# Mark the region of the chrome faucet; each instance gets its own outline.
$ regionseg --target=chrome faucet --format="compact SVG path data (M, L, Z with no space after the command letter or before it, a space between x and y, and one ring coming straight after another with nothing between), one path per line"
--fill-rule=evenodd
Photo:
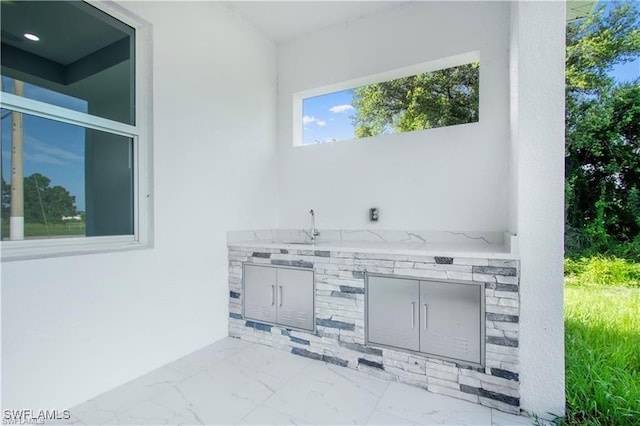
M315 222L315 214L313 209L312 208L309 212L311 216L311 225L310 234L311 242L315 242L316 238L316 237L320 235L320 233L316 227Z

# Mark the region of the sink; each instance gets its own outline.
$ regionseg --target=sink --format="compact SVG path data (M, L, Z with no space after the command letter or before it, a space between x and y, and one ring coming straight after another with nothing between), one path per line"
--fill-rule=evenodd
M303 241L286 241L282 243L285 244L293 245L308 246L316 246L324 244L326 244L326 242L316 241L317 242Z

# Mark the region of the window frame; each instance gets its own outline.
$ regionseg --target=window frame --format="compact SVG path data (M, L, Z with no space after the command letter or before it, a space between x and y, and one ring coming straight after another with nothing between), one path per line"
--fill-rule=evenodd
M475 62L480 62L480 51L477 50L429 61L414 65L395 69L367 76L305 90L294 93L292 97L293 114L292 133L293 147L314 146L323 144L312 143L310 144L303 144L303 103L305 99L329 94L333 93L397 79L459 66ZM355 138L353 139L344 139L338 141L353 141L365 138ZM432 129L416 130L416 132L427 131Z
M17 241L0 241L2 262L10 261L118 251L153 247L152 178L153 141L152 126L152 25L114 2L89 0L85 2L133 28L135 32L135 80L135 124L131 125L116 121L72 110L5 92L1 95L0 106L9 110L131 138L133 142L133 163L134 167L133 192L134 199L133 206L133 235L29 239Z

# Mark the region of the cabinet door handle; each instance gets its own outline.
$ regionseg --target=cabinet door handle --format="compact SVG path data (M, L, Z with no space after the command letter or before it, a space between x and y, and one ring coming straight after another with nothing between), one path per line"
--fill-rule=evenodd
M415 302L412 302L411 305L411 315L412 325L412 329L415 328Z
M275 303L275 285L271 285L271 305L272 307Z
M283 286L279 286L280 291L279 306L282 307L283 303Z
M424 304L424 330L427 330L427 304Z

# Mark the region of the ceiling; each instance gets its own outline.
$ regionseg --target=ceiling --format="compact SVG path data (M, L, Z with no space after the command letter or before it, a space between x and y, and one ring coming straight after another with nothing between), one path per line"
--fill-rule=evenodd
M1 25L2 29L2 42L14 47L65 66L77 61L103 48L132 34L133 30L125 31L119 28L115 28L113 23L107 23L98 10L81 3L54 1L2 1ZM22 37L25 32L37 34L41 38L40 42L31 42Z
M249 21L270 39L279 44L322 29L386 11L390 9L411 2L407 1L395 0L397 1L231 1L226 3Z
M88 101L91 108L100 103L105 104L112 99L124 99L125 105L118 110L132 114L133 109L131 105L132 65L131 57L134 30L86 3L74 1L25 1L3 0L0 5L1 25L1 40L0 59L3 76L23 81L44 89ZM39 96L48 96L49 102L56 104L52 99L62 99L46 92L32 91ZM40 41L31 41L24 38L24 33L33 33L40 37ZM100 114L94 109L93 113L117 120L115 112ZM130 117L121 120L131 121Z
M421 0L359 1L309 1L300 0L296 1L232 1L226 2L229 6L249 21L271 40L278 44L330 27L371 15L385 12L394 7ZM582 18L591 13L597 4L597 0L570 0L566 2L567 14L567 22Z

